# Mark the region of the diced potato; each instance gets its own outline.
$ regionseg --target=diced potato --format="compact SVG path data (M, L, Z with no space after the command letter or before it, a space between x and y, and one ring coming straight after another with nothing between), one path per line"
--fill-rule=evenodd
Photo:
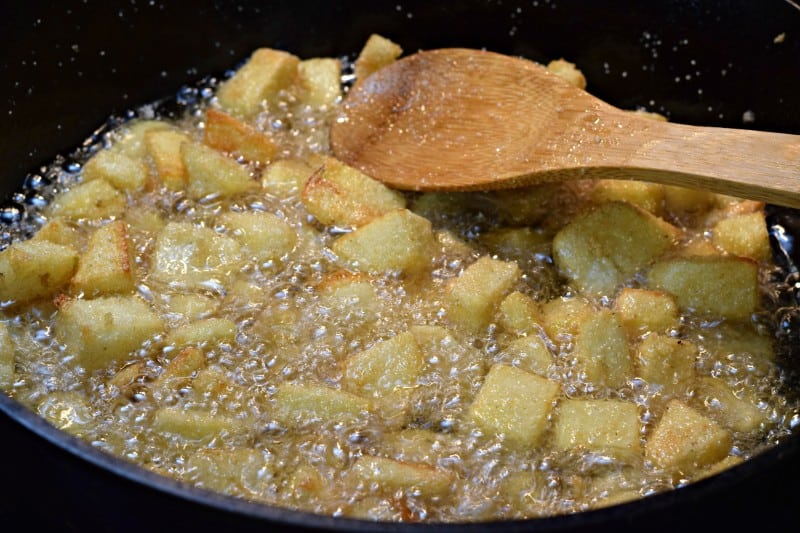
M753 432L758 430L762 423L767 422L767 413L763 412L753 403L744 397L737 396L728 384L719 379L708 377L702 377L698 379L698 384L694 399L698 409L723 426L735 432Z
M274 396L275 406L274 417L281 423L287 426L296 428L309 425L334 421L339 422L352 421L363 419L368 413L373 412L374 405L371 400L354 394L320 385L292 383L282 383L278 388Z
M500 314L499 321L501 325L505 330L518 335L527 334L536 330L541 319L541 314L538 304L530 297L518 291L514 291L501 301L499 307Z
M84 181L88 181L96 179L104 179L118 189L130 191L139 189L143 187L148 177L148 171L143 161L129 157L121 152L105 149L99 151L88 160L84 166L82 173Z
M568 450L579 448L589 452L608 454L621 458L639 457L643 451L640 434L640 421L638 407L632 402L620 400L564 399L557 408L554 430L554 444L557 449Z
M123 214L127 206L127 200L125 194L118 190L105 179L95 179L77 185L55 197L49 207L48 214L53 217L62 217L73 219L91 218L95 220L116 217Z
M302 61L298 64L298 97L301 103L315 107L320 107L333 104L338 101L342 94L341 87L341 63L338 59L330 58L313 58Z
M148 374L147 361L139 359L127 364L115 372L112 377L108 379L107 383L110 388L115 389L120 393L129 398L133 397L137 391L137 387Z
M217 150L239 156L253 162L267 163L272 160L277 151L277 146L269 136L250 125L234 117L214 108L209 108L206 113L206 119L203 142L207 145Z
M362 80L372 73L393 62L402 54L403 50L399 45L384 37L377 34L371 34L355 61L354 70L357 80Z
M649 274L649 286L664 290L674 295L681 310L699 314L734 319L743 319L755 312L759 305L758 265L753 261L748 259L733 257L712 257L693 257L665 260L654 265Z
M644 338L637 348L637 353L635 358L638 375L652 386L659 387L665 396L684 395L692 384L695 376L695 365L699 352L698 347L692 342L655 333L651 333Z
M135 287L135 278L133 270L133 255L132 244L128 237L127 225L122 221L114 221L97 229L89 239L87 250L80 256L77 271L70 282L73 289L83 293L88 297L93 297L101 294L124 293L133 291Z
M235 392L239 388L225 372L216 366L206 366L197 370L194 377L191 381L191 387L195 393L221 401L225 398L231 397Z
M674 478L691 477L699 470L724 459L731 451L732 441L730 433L711 420L679 400L672 399L667 405L664 413L647 439L645 446L645 458L657 468L673 473Z
M202 410L189 410L179 407L162 407L155 412L152 423L153 430L159 433L179 436L185 440L206 442L225 434L242 434L248 432L248 426L244 421Z
M352 232L337 239L332 246L333 252L347 265L357 271L375 273L394 271L414 273L427 269L431 264L431 257L435 244L431 223L427 220L404 209L398 209L376 218Z
M221 197L228 197L257 189L259 185L257 181L252 178L248 169L234 160L211 148L199 143L183 143L181 147L181 157L186 168L188 181L187 190L188 195L194 199L200 199L208 196Z
M38 414L59 429L75 436L81 436L90 429L96 416L88 398L74 391L51 391L44 397L37 407Z
M392 494L401 491L406 494L423 498L442 497L447 495L451 492L457 476L452 472L425 464L410 463L379 457L364 455L359 458L345 475L354 481L365 484L368 489L375 487L383 493Z
M242 245L243 252L259 261L277 260L289 254L294 248L297 242L297 235L292 227L282 219L271 213L260 211L250 211L246 212L225 212L217 218L217 223L221 225L228 230L230 235Z
M488 212L502 223L509 226L530 226L539 225L547 227L549 217L554 209L563 209L563 206L557 204L557 198L564 194L562 183L542 183L537 185L508 189L503 189L478 193L473 193L469 196L471 205Z
M484 256L469 266L457 277L448 281L445 290L444 305L446 309L448 320L464 327L471 331L479 331L490 323L497 307L505 295L510 291L521 275L521 271L516 263L497 260Z
M515 339L505 347L501 351L497 356L499 361L504 362L536 374L546 376L550 368L554 362L553 355L544 340L536 334L532 334Z
M334 314L347 316L349 320L355 319L375 320L383 307L377 291L370 281L370 277L362 273L352 273L344 270L340 270L326 276L316 288L320 298L320 303L322 307L330 309Z
M227 282L232 272L239 267L241 259L241 247L234 239L217 233L210 229L183 222L170 222L157 237L153 254L150 276L157 281L175 287L212 289Z
M529 227L501 227L480 235L480 242L489 248L490 252L498 255L499 257L516 260L531 256L537 252L544 253L550 253L550 245L548 235L542 231Z
M449 453L449 449L453 444L453 437L449 434L439 433L428 429L412 428L407 428L394 432L387 432L382 437L382 447L386 448L391 456L405 462L420 463L436 465L439 459Z
M235 115L250 118L262 111L264 102L269 106L277 101L280 91L287 88L294 82L300 60L295 56L283 51L265 48L261 48L254 51L246 63L237 70L232 77L223 83L217 90L217 97L221 107Z
M78 364L91 371L105 367L110 364L124 362L132 351L140 347L142 343L163 330L163 323L146 302L135 296L108 296L89 300L69 300L63 303L56 318L55 333L58 340L66 346L67 353L75 356Z
M207 318L183 325L169 332L164 341L167 346L172 346L176 348L181 348L187 345L196 345L229 343L233 342L238 331L236 324L231 320L223 318Z
M169 130L173 127L164 120L142 119L134 119L124 125L115 139L111 149L134 159L144 160L147 156L148 152L145 140L145 136L148 132L160 130Z
M78 263L78 253L70 247L57 244L48 241L29 240L15 242L0 253L0 301L21 303L52 295L67 284L75 271Z
M385 340L378 342L368 349L349 357L345 362L343 384L355 393L380 397L389 392L418 386L418 379L424 369L425 363L422 352L413 335L409 332L404 332Z
M311 214L322 224L345 227L350 226L361 226L378 217L405 206L405 199L400 193L389 188L352 167L332 157L326 157L322 165L306 182L302 192L302 201L307 210Z
M206 318L216 310L218 306L218 302L213 298L199 294L176 294L171 296L165 306L166 313L176 315L181 319L185 321L194 321Z
M725 362L731 359L745 360L750 364L763 370L767 368L766 364L775 360L775 354L774 337L770 334L758 330L752 324L732 323L722 323L712 326L696 327L686 332L698 345L702 345L714 361Z
M549 338L556 341L570 340L578 331L580 325L589 317L595 314L597 310L593 304L583 297L559 297L546 302L542 307L542 324Z
M435 232L435 238L443 253L448 256L461 256L466 257L471 255L475 251L473 247L451 231L446 229L437 229Z
M564 59L560 58L555 60L550 61L547 65L547 69L554 74L563 79L575 87L585 90L587 85L585 77L579 68L577 68L575 64Z
M184 133L173 129L155 129L144 134L144 143L147 152L153 162L158 177L165 187L170 190L184 190L188 183L187 171L181 155L181 145L191 142L191 138Z
M589 213L578 217L556 234L553 243L554 259L559 270L582 290L594 294L610 295L616 287L629 279L636 273L649 265L671 247L678 234L679 230L647 212L628 204L620 202L613 202L602 205Z
M553 408L553 404L560 390L559 384L537 375L507 365L495 364L490 370L475 400L469 409L468 417L476 426L489 435L501 435L506 443L515 448L528 449L538 445L547 426L547 420Z
M313 168L303 160L299 159L280 159L268 165L262 174L261 178L262 188L268 193L280 198L285 198L291 195L297 194L303 190L307 181L314 172Z
M276 473L276 467L263 452L252 448L236 447L227 447L223 448L202 448L187 459L188 479L199 486L218 492L239 495L254 495L259 494L266 489L266 485Z
M128 225L129 231L134 234L139 233L146 233L152 235L156 234L163 230L167 223L165 219L159 211L152 207L142 207L144 208L128 210L125 214L124 220Z
M183 349L169 361L165 367L163 372L159 377L159 382L164 383L179 382L192 377L194 373L206 367L206 356L200 349L195 346L188 346Z
M615 201L623 201L641 208L655 215L660 213L663 202L664 190L663 185L633 180L598 180L592 192L593 198L599 203Z
M0 321L0 390L6 390L10 388L15 378L15 355L16 347L6 324Z
M679 317L677 305L673 297L668 293L643 289L623 288L618 294L614 304L614 311L619 318L629 337L633 338L651 331L662 333L675 329L679 327Z
M767 227L763 212L754 212L720 220L713 228L712 242L726 253L733 255L750 258L757 261L763 261L770 257L771 252Z
M714 193L705 190L681 187L677 186L664 186L664 198L666 209L671 212L679 215L688 213L690 214L706 210L716 203L717 197Z
M588 318L580 325L575 338L575 346L573 355L575 359L575 368L580 373L580 377L592 386L618 388L624 386L627 380L633 376L633 363L630 354L626 336L618 317L608 309L602 309L596 314Z
M30 240L39 241L45 241L69 247L78 250L82 248L83 238L80 232L74 224L69 221L62 218L54 218L45 223L33 236Z

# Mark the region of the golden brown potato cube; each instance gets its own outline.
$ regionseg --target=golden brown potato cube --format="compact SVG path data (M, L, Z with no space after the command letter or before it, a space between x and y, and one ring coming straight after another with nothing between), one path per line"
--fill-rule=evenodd
M223 318L208 318L185 324L169 332L164 341L167 346L172 346L179 349L187 345L196 345L230 343L234 341L238 330L236 325L233 321Z
M16 347L6 324L0 321L0 389L9 389L14 380L15 374L15 355Z
M348 358L345 362L344 369L343 384L355 393L380 397L386 393L400 389L408 389L418 385L418 379L424 369L425 361L422 352L413 335L409 332L403 332L386 340L380 341L369 348Z
M212 289L228 281L232 272L239 267L241 260L241 247L234 239L217 233L211 229L184 222L170 222L158 236L154 248L150 276L158 282L179 288L199 288Z
M78 250L82 248L83 238L76 226L69 221L62 218L55 218L50 220L35 233L31 239L37 241L45 241L69 247Z
M635 359L637 370L637 374L649 384L661 389L661 394L667 396L684 395L692 384L695 376L695 366L699 353L698 347L692 342L655 333L651 333L644 338L638 346Z
M259 185L257 181L252 178L248 169L234 160L211 148L199 143L183 143L181 147L181 156L187 172L187 194L194 199L200 199L208 196L221 197L228 197L257 189Z
M297 68L300 61L296 56L283 51L265 48L261 48L254 51L246 63L237 70L232 77L223 83L217 91L217 97L221 107L234 115L246 118L252 117L264 109L263 104L269 105L275 103L278 98L280 91L291 86L297 74Z
M580 89L586 89L586 80L581 70L577 68L575 64L564 59L560 58L555 60L550 61L547 65L547 69L554 74L568 82L571 85Z
M298 76L297 80L298 90L298 97L301 103L315 107L329 106L337 102L341 97L341 62L334 58L313 58L302 61L298 64Z
M271 213L259 211L250 211L246 212L226 212L217 217L217 223L221 225L228 230L229 234L241 244L243 253L260 261L278 260L291 252L297 243L297 235L294 230L286 221Z
M500 361L533 373L546 376L551 366L554 362L553 355L544 340L534 333L515 339L502 349L498 356L498 360Z
M415 273L427 269L431 264L435 241L430 221L403 209L397 209L377 218L336 240L331 247L340 260L353 269L361 272L378 273L390 271L399 271L409 273Z
M78 253L72 248L47 241L29 240L15 242L0 253L0 301L21 303L52 295L67 284L75 271L78 263Z
M244 496L254 496L264 489L276 472L275 466L263 452L252 448L234 447L222 448L202 448L188 458L186 465L189 480L201 487L218 492Z
M53 217L63 217L71 219L80 219L84 218L101 219L117 217L123 214L127 206L127 199L125 195L104 179L95 179L77 185L55 197L49 208L48 214Z
M597 203L617 201L623 201L641 208L655 215L660 214L664 194L663 185L633 180L599 180L592 191L592 196Z
M189 182L185 164L181 155L181 146L191 141L190 137L184 133L171 129L159 129L150 130L144 134L144 143L147 152L153 162L158 177L165 187L170 190L184 190Z
M148 171L143 161L129 157L121 152L105 149L98 152L89 159L84 166L82 174L85 182L96 179L104 179L120 190L136 190L143 187L148 177Z
M667 291L674 296L681 310L699 314L732 319L745 319L758 309L759 297L758 264L746 258L705 256L670 259L655 264L650 271L648 283L651 287Z
M80 256L77 271L73 277L71 283L73 289L83 293L88 297L104 294L132 292L135 287L134 273L132 269L133 261L133 255L132 244L128 237L127 225L122 221L114 221L97 229L90 237L86 251Z
M314 168L304 161L300 159L281 159L274 162L267 166L261 177L262 188L268 193L280 198L285 198L298 193L304 189L306 183L314 172Z
M355 421L363 419L374 410L374 403L369 399L347 392L321 385L296 383L284 383L279 385L274 396L275 408L274 417L285 426L296 428L317 423Z
M619 318L629 337L633 338L650 331L662 333L675 329L679 327L679 315L677 305L674 298L668 293L643 289L623 288L618 294L614 304L614 311Z
M732 441L730 433L714 422L679 400L674 399L669 401L663 414L645 443L645 458L652 463L655 468L671 472L675 478L690 477L699 470L724 459L731 451Z
M569 341L578 331L580 325L590 316L594 315L598 309L588 300L581 297L557 297L545 303L542 307L542 325L549 338L555 341Z
M500 316L499 321L503 328L507 331L517 335L527 334L533 331L537 330L538 323L541 322L541 313L538 304L530 297L518 291L514 291L502 300L499 306Z
M386 458L364 455L357 459L345 476L357 483L363 483L369 491L375 486L381 492L387 494L393 494L399 491L409 495L424 498L442 497L450 494L457 477L453 472L425 464L403 462Z
M155 411L152 423L152 429L158 433L176 435L189 441L197 441L206 442L222 435L240 434L248 432L248 426L244 421L202 410L189 410L179 407L162 407Z
M618 318L614 313L607 309L602 309L596 314L586 319L579 327L575 340L574 356L576 369L580 374L581 379L596 387L605 387L618 388L624 386L629 378L633 376L633 364L626 335Z
M753 432L759 429L762 423L767 422L767 414L763 412L746 397L746 391L737 395L729 385L722 380L710 377L700 377L698 381L694 399L698 409L723 426L735 432Z
M559 405L556 411L554 430L554 444L557 449L566 450L580 448L586 451L612 455L622 458L639 457L642 452L640 433L640 420L638 408L635 403L621 400L565 399Z
M400 46L388 39L377 34L371 34L358 56L355 62L354 69L355 75L357 80L362 80L377 70L392 63L404 52Z
M66 346L67 353L75 356L78 364L91 371L105 367L110 364L124 362L132 351L140 347L142 343L163 330L163 323L146 302L135 296L108 296L89 300L69 300L63 303L57 315L54 329L57 339Z
M249 161L267 163L274 157L278 148L270 137L252 126L232 116L213 108L209 108L206 113L206 118L203 142L214 149L242 157Z
M721 220L713 227L712 242L725 252L732 255L750 258L757 261L767 260L771 253L766 221L763 212L752 212Z
M553 243L554 260L559 270L581 290L592 294L611 295L617 286L628 280L636 273L649 265L671 247L679 230L645 211L626 203L613 202L602 205L590 212L576 218L556 234Z
M450 279L445 288L444 306L446 310L448 321L460 325L474 332L478 331L488 326L492 319L496 308L504 297L510 291L521 275L521 271L515 262L507 262L484 256L464 269L458 277Z
M377 217L405 206L405 199L400 193L389 188L352 167L332 157L326 157L323 164L306 182L302 192L302 200L306 210L322 224L341 226L361 226Z
M475 400L469 408L468 417L481 431L490 436L500 435L511 448L528 449L538 445L546 428L548 418L553 408L553 404L561 389L558 383L529 372L503 364L494 364L490 370Z

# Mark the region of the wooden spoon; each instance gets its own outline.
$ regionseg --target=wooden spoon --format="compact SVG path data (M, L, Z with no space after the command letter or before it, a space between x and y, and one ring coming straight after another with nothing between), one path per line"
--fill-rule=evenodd
M408 190L467 190L503 188L578 178L632 179L713 190L720 193L800 208L800 136L746 130L691 126L653 120L612 106L566 82L534 62L489 52L465 49L441 49L413 54L378 71L354 85L331 132L332 149L338 158L392 187Z

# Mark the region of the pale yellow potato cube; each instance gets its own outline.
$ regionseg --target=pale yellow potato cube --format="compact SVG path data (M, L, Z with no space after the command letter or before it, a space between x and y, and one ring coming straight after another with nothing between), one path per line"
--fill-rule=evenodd
M378 342L366 350L350 356L344 363L344 375L342 381L344 386L358 394L380 397L388 392L413 388L419 385L418 380L424 369L425 365L423 354L412 333L404 332L382 341Z
M550 339L557 342L570 341L578 331L580 325L589 317L596 313L597 309L590 301L582 297L557 297L545 303L542 307L542 326Z
M297 428L315 424L331 422L351 422L364 419L369 413L374 412L374 403L370 399L347 392L321 385L305 383L284 383L279 385L273 398L275 405L274 417L283 425L293 428Z
M337 102L342 97L341 84L341 61L334 58L314 58L301 61L298 65L297 90L299 101L303 104L315 107L329 106Z
M752 400L747 398L745 390L737 395L729 385L720 379L709 377L702 377L698 379L697 386L693 400L696 407L718 423L734 432L753 432L759 430L762 424L768 421L768 414L759 409Z
M641 208L655 215L660 214L664 195L663 185L633 180L598 180L592 191L593 199L598 203L617 201L623 201Z
M639 271L647 267L671 247L680 230L645 211L623 202L612 202L604 204L590 212L576 218L555 235L553 242L554 261L559 270L581 290L592 294L611 295L617 286L627 281Z
M638 376L645 380L651 387L655 386L660 389L662 395L667 396L685 395L693 383L695 375L695 366L699 353L698 347L693 342L655 333L651 333L644 338L638 346L635 359Z
M133 268L134 254L125 221L118 220L109 223L97 229L90 237L86 251L80 256L77 271L70 282L73 290L83 293L87 297L92 297L103 294L123 293L132 292L135 287L135 278Z
M222 369L214 366L206 366L197 370L194 377L191 381L191 387L196 394L201 394L205 397L210 397L217 400L231 397L237 389L241 390Z
M368 320L373 320L377 318L383 307L377 290L372 284L368 275L361 273L354 273L344 270L340 270L327 275L316 288L320 298L320 305L338 315L345 316L350 320L357 318Z
M505 443L514 448L528 449L538 446L547 427L548 418L553 409L553 405L560 391L560 387L558 383L532 373L506 365L497 364L492 366L475 400L469 408L468 417L481 431L490 436L502 436Z
M41 400L36 409L37 413L54 426L63 431L75 436L81 437L94 425L96 416L95 411L87 397L75 391L51 391Z
M32 236L31 240L38 241L45 241L69 247L79 251L82 248L84 241L82 234L74 224L68 220L61 218L55 218L50 220L46 223Z
M382 447L388 451L389 455L405 462L420 463L435 465L443 457L447 456L453 448L458 445L450 434L439 433L429 429L413 428L406 428L398 431L388 432L382 435Z
M129 157L121 152L105 149L99 151L90 158L83 167L82 174L84 181L88 181L96 179L103 179L109 182L117 189L130 191L139 189L143 187L148 177L148 170L143 161Z
M471 245L455 234L451 231L446 229L437 229L435 232L435 238L443 254L450 257L455 256L467 257L472 255L475 250Z
M192 377L198 371L206 367L206 356L200 349L195 346L188 346L184 348L167 363L162 373L159 377L159 382L164 383L168 383L181 382Z
M306 210L322 224L340 226L361 226L374 219L395 210L405 207L405 200L402 194L389 188L356 169L332 157L326 157L323 163L306 182L302 192L302 200Z
M163 185L169 190L184 190L188 183L187 171L181 155L181 145L191 142L191 138L185 133L172 129L162 129L158 128L144 133L144 143L146 150L152 161L156 171L157 176Z
M548 70L557 76L563 79L571 85L580 89L585 90L587 85L585 77L581 71L575 64L564 59L561 58L550 61L547 65Z
M725 364L731 359L744 360L763 371L768 371L770 364L775 358L774 338L771 333L760 331L750 323L722 323L691 328L687 333L697 344L702 346L708 353L712 360Z
M164 340L165 345L180 349L187 345L196 345L232 343L235 339L238 332L238 328L234 322L225 318L207 318L179 326L167 334Z
M488 326L492 319L496 309L501 301L511 290L521 275L521 271L515 262L507 262L484 256L464 269L459 276L448 281L446 286L443 304L446 310L448 320L452 323L460 325L470 331L476 332Z
M47 241L30 240L14 242L0 253L0 301L7 302L22 303L53 295L67 284L73 275L78 263L78 254L73 248Z
M634 338L651 331L661 333L677 329L680 325L678 308L674 298L670 294L660 291L630 288L623 288L618 294L615 300L613 309L619 318L629 337Z
M498 353L497 360L536 374L546 376L554 362L553 355L546 343L540 336L533 333L513 340Z
M227 283L231 275L241 264L241 246L234 239L220 234L210 229L183 222L170 222L158 236L154 248L151 264L150 277L156 281L174 287L215 289Z
M518 291L514 291L503 299L499 305L499 324L507 331L517 335L523 335L537 330L539 322L541 322L541 312L537 303L530 297Z
M117 217L123 214L127 206L127 196L104 179L95 179L77 185L55 197L48 210L48 214L52 217L63 217L71 219L101 219Z
M315 169L302 159L280 159L267 166L263 172L261 178L262 187L264 191L279 198L285 198L300 193L304 188L306 183L313 173Z
M332 250L344 264L357 271L373 273L392 271L415 273L428 269L432 262L432 254L435 248L435 241L431 223L427 220L404 209L396 209L376 218L352 232L337 239L331 246Z
M178 318L185 321L194 321L207 318L218 309L218 300L201 294L188 293L190 294L175 294L170 296L164 307L165 312L170 315L177 315Z
M573 355L575 362L575 368L579 374L579 379L595 387L604 387L619 388L625 385L628 379L633 377L633 363L626 335L618 318L614 313L607 309L601 309L598 313L594 314L581 323L575 337L575 345Z
M344 476L356 483L363 483L369 491L376 487L380 492L391 495L399 491L416 497L425 498L443 497L451 493L453 486L457 479L457 475L450 471L425 464L402 462L391 459L367 455L362 455L356 461Z
M16 347L8 328L4 322L0 322L0 390L9 389L13 383L15 376L15 358Z
M635 403L622 400L601 399L566 399L561 401L556 411L554 429L554 445L556 449L563 450L581 449L588 452L607 454L624 459L639 457L642 453L642 446L640 430L641 426L638 407Z
M140 208L128 210L125 214L124 219L127 222L130 233L144 233L152 235L158 233L163 230L167 222L160 212L156 208L141 206Z
M488 247L490 252L496 254L502 258L519 259L529 257L536 253L550 253L549 236L543 231L528 227L501 227L479 235L480 243Z
M88 300L68 300L63 302L56 317L54 329L56 337L66 348L66 353L75 356L77 363L90 372L112 364L125 362L133 351L142 346L143 343L163 330L163 323L146 302L136 296L109 296Z
M715 245L725 252L732 255L750 258L757 261L763 261L769 259L771 252L767 226L763 212L754 212L734 216L730 218L720 220L713 228L712 241Z
M268 484L276 473L276 466L265 453L252 448L236 447L226 447L222 448L202 448L188 458L186 464L188 480L201 487L218 492L243 496L255 496L266 490Z
M190 197L197 200L210 196L219 197L229 197L259 188L259 183L253 179L247 167L211 148L199 143L183 143L181 147L181 156L186 169L188 182L187 187L187 192Z
M203 141L207 145L219 151L242 157L249 161L265 164L272 160L277 151L277 146L271 138L251 125L214 108L209 108L206 112L206 118Z
M152 422L153 430L162 434L175 435L189 441L196 441L205 442L210 441L219 436L245 434L248 430L248 426L245 421L203 410L190 410L180 407L162 407L155 411Z
M674 399L669 401L663 414L648 437L645 446L645 457L655 468L672 473L674 478L692 477L700 470L724 459L731 451L732 441L730 433L716 423L679 400Z
M110 149L125 155L133 159L144 160L149 154L145 140L145 135L151 131L172 129L171 125L163 120L143 119L135 119L125 124L116 134L112 145Z
M222 108L235 115L247 118L252 117L264 109L264 103L268 107L277 101L280 91L289 88L295 79L300 60L295 56L283 51L266 48L261 48L254 51L246 63L237 70L232 77L224 82L217 90L217 99Z
M226 212L220 215L216 221L224 227L232 237L242 245L242 252L259 261L279 260L293 251L298 239L296 232L286 221L271 213L260 211L249 211L245 212Z
M667 291L674 296L681 310L698 314L733 319L745 319L758 309L760 300L758 270L758 265L752 260L735 257L726 257L705 256L670 259L655 264L649 272L648 282L651 287Z
M371 34L359 54L354 65L354 71L357 80L362 80L379 69L392 63L402 54L403 50L399 45L380 35L376 34Z

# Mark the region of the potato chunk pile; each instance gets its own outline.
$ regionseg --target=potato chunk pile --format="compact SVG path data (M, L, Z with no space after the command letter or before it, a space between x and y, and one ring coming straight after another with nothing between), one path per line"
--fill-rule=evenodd
M79 172L64 177L33 238L14 242L0 253L0 387L61 428L157 472L215 491L271 505L373 520L453 522L548 516L611 505L695 481L746 459L766 442L780 440L799 408L782 396L769 309L762 307L765 275L772 268L764 211L758 202L642 182L580 181L496 192L401 193L335 158L326 137L348 92L342 76L352 72L356 83L399 58L403 49L385 37L373 34L353 62L334 58L301 58L282 50L259 48L209 97L179 119L139 118L120 126L92 151ZM574 64L559 58L548 67L565 81L583 88L587 81Z

